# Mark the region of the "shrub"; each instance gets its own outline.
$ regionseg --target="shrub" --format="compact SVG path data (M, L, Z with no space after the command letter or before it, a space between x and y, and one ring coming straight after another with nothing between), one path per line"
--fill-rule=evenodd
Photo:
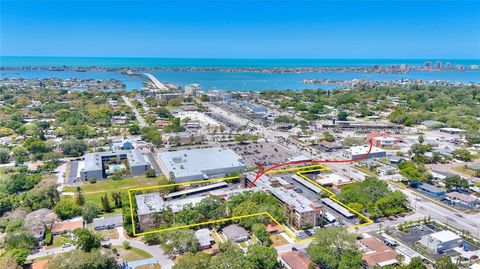
M45 238L45 243L48 245L52 245L53 241L53 237L51 231L47 230L49 231L46 231Z

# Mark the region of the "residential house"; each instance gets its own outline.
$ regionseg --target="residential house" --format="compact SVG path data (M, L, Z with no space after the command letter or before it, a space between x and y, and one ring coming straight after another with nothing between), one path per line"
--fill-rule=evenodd
M114 214L116 215L112 215L99 218L95 218L93 221L93 228L96 230L100 230L109 229L122 226L123 222L123 218L122 214Z
M199 243L199 248L200 250L204 250L210 248L215 242L213 238L210 234L210 230L208 229L200 229L195 232L195 237L198 241Z
M222 229L223 234L231 241L234 242L240 242L248 240L249 236L249 234L244 228L239 225L235 224L232 224Z
M299 251L290 251L280 255L280 263L285 267L288 269L308 269L312 268L311 266L311 265L315 266L313 268L318 268L317 266L313 265L313 263L303 252Z
M371 268L381 267L395 265L399 263L397 259L397 253L377 238L373 237L369 238L365 238L359 241L364 249L364 253L362 258L368 265Z
M51 229L52 235L58 235L66 233L70 233L74 230L78 228L84 228L84 223L83 218L79 217L79 218L72 219L60 222L57 222L53 224Z

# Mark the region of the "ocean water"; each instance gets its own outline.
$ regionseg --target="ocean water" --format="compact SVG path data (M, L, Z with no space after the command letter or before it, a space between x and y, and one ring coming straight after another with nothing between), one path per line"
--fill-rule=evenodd
M203 89L208 89L253 91L290 89L294 90L311 89L330 89L336 87L332 85L303 84L303 79L324 79L343 80L362 79L379 80L383 81L405 79L440 80L446 80L454 82L471 82L480 83L480 71L448 71L412 72L405 74L384 74L357 72L344 72L278 73L238 72L206 71L162 71L160 72L149 72L162 82L167 82L183 86L193 83L199 83ZM63 57L1 57L0 66L22 67L27 66L67 66L86 67L90 66L107 67L257 67L338 67L369 66L377 64L388 65L405 63L412 65L422 65L426 59L412 60L371 60L343 59L339 60L331 59L173 59L151 58L85 58ZM66 78L117 79L126 84L127 90L141 89L142 81L146 78L136 78L124 75L115 71L89 71L85 72L67 71L25 70L0 71L0 78L10 78L14 77L27 78ZM454 64L460 64L467 65L480 63L480 60L449 60Z

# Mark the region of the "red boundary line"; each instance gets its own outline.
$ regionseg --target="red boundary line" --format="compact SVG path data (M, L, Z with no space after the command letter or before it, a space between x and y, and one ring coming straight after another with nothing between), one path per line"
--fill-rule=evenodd
M302 164L313 163L311 164L318 163L349 163L356 162L360 161L369 157L373 146L373 139L370 139L370 143L368 152L365 154L357 158L350 160L313 160L299 161L287 162L279 164L272 166L265 170L263 170L263 165L260 165L260 167L257 173L255 178L251 183L249 187L249 188L253 188L255 186L255 182L263 175L272 170L276 168L289 165Z

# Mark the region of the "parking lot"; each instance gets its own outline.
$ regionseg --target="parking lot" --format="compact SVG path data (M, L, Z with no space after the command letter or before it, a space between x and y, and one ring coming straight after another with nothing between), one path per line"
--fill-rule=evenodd
M291 154L288 150L281 146L273 142L257 142L259 143L239 144L231 147L232 150L239 155L245 160L247 167L253 167L261 164L265 166L269 166L278 163L282 163L287 161Z
M245 108L239 105L236 105L236 103L228 102L223 102L217 105L228 111L235 114L240 115L240 116L256 123L257 124L263 125L267 120L266 118L259 115L251 112Z
M422 236L430 234L441 231L442 230L431 224L425 225L419 225L408 228L405 232L398 231L394 231L392 236L405 244L410 247L419 251L419 247L415 244L419 244L417 242L421 240ZM425 255L435 260L436 260L444 256L455 257L453 256L458 256L458 252L452 249L450 249L441 254L427 252L423 251ZM470 246L473 247L475 246Z
M75 181L77 181L77 177L78 165L79 161L71 161L70 164L70 168L69 173L67 179L66 185L69 186L74 186L79 184Z
M211 112L206 112L205 114L218 122L233 130L238 128L240 126L235 123L231 121L225 117L219 114Z

